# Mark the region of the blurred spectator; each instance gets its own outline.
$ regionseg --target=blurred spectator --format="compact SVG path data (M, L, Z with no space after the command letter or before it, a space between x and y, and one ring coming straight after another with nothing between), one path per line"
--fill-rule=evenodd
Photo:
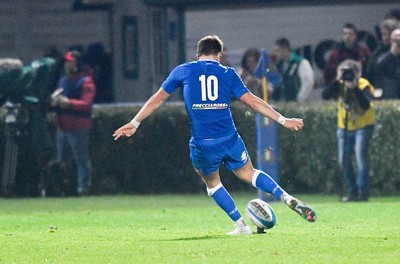
M258 49L254 48L249 48L251 49L246 50L242 58L241 63L241 69L239 70L239 74L247 88L255 95L261 98L263 98L262 84L260 79L254 76L255 72L257 68L260 57L260 52Z
M307 100L314 87L314 73L309 61L291 50L290 42L285 38L279 38L274 45L274 54L276 58L276 65L282 76L282 84L274 89L272 99L276 100L293 101L303 102Z
M400 8L392 8L394 9L390 9L385 15L384 19L394 19L398 21L400 21Z
M391 43L390 50L380 57L376 64L377 82L378 87L382 88L382 99L396 99L400 98L400 28L394 29L391 34Z
M107 51L102 43L98 42L97 43L93 43L88 46L85 56L85 61L92 70L93 70L94 80L96 87L96 92L95 103L107 103L112 102L114 97L113 90L113 77L112 73L113 69L112 62L112 58L111 54Z
M338 127L337 131L338 147L338 161L344 175L344 179L347 189L347 195L342 198L341 202L356 201L367 201L369 197L369 169L368 150L369 144L373 131L375 120L375 111L372 101L374 90L373 86L365 79L361 77L361 64L353 60L345 60L338 66L336 80L332 83L324 90L322 95L324 99L335 98L338 102ZM356 160L358 177L356 178L353 166L352 160L354 153Z
M384 19L380 24L381 41L379 45L375 51L373 52L371 57L367 65L366 72L366 76L372 85L376 86L376 66L377 62L382 55L389 51L390 47L391 40L390 38L392 31L398 27L399 26L399 22L397 20L393 19Z
M342 28L342 41L338 43L336 47L332 51L329 59L325 65L324 70L324 80L326 85L328 85L335 80L337 66L342 62L347 59L351 59L360 62L362 66L362 72L365 73L367 64L371 54L369 48L365 47L359 45L357 41L357 30L355 26L350 23L346 23Z
M76 51L70 51L65 54L64 59L64 74L59 81L58 88L52 95L52 99L51 104L56 108L57 124L56 142L57 152L57 161L59 164L71 158L67 156L67 148L70 147L75 162L77 167L77 191L78 195L84 195L90 193L91 181L91 162L89 154L89 133L92 126L91 114L95 93L95 85L92 76L92 72L87 66L83 64L81 52Z

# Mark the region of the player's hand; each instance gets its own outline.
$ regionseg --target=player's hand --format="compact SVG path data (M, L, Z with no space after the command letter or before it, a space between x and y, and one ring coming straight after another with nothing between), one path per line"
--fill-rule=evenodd
M288 118L285 120L284 127L285 127L293 131L297 131L302 129L304 125L303 119L295 118Z
M131 137L137 130L137 129L132 123L128 123L126 124L115 131L113 135L115 141L122 137Z

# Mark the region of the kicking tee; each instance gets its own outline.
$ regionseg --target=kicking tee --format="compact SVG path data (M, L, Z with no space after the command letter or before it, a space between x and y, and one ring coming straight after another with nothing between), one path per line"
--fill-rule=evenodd
M238 99L244 94L249 91L237 73L233 68L225 66L214 60L199 60L182 64L176 67L170 74L161 86L167 93L171 94L179 87L183 87L183 96L186 108L189 115L192 129L192 135L194 139L213 139L225 137L236 133L236 128L230 110L231 97Z

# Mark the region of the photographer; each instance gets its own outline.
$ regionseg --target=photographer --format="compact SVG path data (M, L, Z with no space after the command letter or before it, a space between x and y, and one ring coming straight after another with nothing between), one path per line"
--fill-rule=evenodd
M369 175L368 152L369 142L372 135L375 121L375 111L372 101L374 89L367 79L361 78L361 64L354 60L345 60L338 66L337 71L336 80L323 91L322 95L323 99L336 99L338 102L338 128L337 132L338 146L338 158L339 164L344 174L344 179L348 192L346 196L342 197L341 202L356 201L367 201L369 197L369 190L368 181ZM354 152L355 154L358 178L356 178L352 163L352 157Z
M91 188L91 174L92 168L89 150L89 138L92 125L92 119L91 114L95 96L96 88L93 78L92 70L84 63L81 53L77 51L69 51L63 56L64 68L64 73L61 77L58 83L58 87L51 97L51 105L55 108L57 124L56 139L57 156L56 161L57 164L63 164L72 157L74 159L77 169L77 195L89 195ZM72 149L72 154L67 151Z

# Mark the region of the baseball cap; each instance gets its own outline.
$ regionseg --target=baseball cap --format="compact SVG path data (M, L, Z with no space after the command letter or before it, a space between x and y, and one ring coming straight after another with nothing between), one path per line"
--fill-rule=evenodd
M64 59L68 61L74 61L76 60L74 54L73 56L73 52L70 51L68 52L64 55Z

